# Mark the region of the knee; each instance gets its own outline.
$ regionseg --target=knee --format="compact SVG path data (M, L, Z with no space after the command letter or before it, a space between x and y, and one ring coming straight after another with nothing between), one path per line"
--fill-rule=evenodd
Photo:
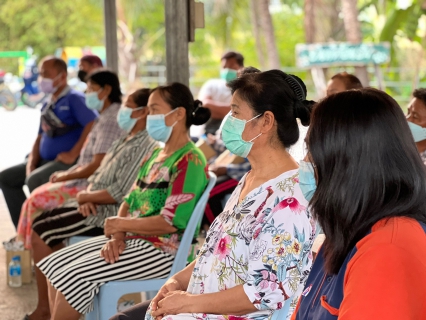
M28 187L30 191L31 192L35 189L42 184L41 180L38 174L30 174L26 179L25 183Z
M38 234L33 230L31 230L31 241L33 248L37 246L40 242L41 241L42 241Z
M0 172L0 187L4 185L6 185L9 183L7 182L9 179L9 175L7 170L4 170Z

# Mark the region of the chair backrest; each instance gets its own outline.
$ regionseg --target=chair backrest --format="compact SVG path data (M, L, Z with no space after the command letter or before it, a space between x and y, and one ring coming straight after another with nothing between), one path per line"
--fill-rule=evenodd
M214 186L216 182L217 178L215 174L209 171L209 181L207 186L204 192L198 201L190 218L187 226L184 232L172 266L170 275L173 275L178 272L182 270L186 265L189 251L194 235L195 231L200 223L204 213L207 202L209 198L210 192Z

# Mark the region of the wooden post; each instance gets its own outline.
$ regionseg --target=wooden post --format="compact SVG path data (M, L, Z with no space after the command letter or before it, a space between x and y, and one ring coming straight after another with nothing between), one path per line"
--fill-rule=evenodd
M104 0L104 15L105 35L106 61L107 67L114 71L118 74L118 51L117 28L117 23L116 0Z
M179 82L189 86L189 60L188 56L189 12L189 0L165 0L165 7L166 39L166 50L167 82Z

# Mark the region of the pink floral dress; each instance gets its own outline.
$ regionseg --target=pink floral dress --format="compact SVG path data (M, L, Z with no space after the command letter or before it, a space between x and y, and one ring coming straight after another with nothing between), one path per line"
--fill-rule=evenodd
M239 204L238 201L246 176L240 182L225 207L224 211L213 222L198 256L187 290L190 294L205 294L219 292L242 284L246 296L259 311L241 316L210 314L190 314L168 315L165 320L196 319L207 319L228 320L232 318L239 319L268 319L274 311L283 307L285 301L290 299L290 315L294 309L312 264L312 254L311 249L315 234L315 223L307 210L308 202L303 196L298 183L298 170L293 170L284 173L274 179L270 180L251 192ZM153 320L149 310L145 320Z

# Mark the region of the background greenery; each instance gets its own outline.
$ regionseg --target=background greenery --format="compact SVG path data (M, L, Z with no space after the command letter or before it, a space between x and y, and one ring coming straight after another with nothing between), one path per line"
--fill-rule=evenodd
M33 48L36 55L40 57L54 53L55 49L66 46L96 46L103 45L104 35L102 5L102 0L1 0L0 5L0 51L11 50L25 50L29 45ZM387 83L399 82L393 87L389 86L388 91L407 100L414 85L426 81L424 70L425 58L423 52L425 42L426 18L424 14L424 0L357 0L358 17L361 22L362 40L369 42L388 41L392 43L392 62L384 68L384 75ZM250 8L254 1L266 0L204 0L205 10L206 28L196 30L196 42L190 44L190 64L194 66L192 83L196 88L207 78L218 76L220 56L227 50L237 50L244 54L247 65L268 67L266 60L269 53L263 40L257 43L253 33L253 12ZM165 65L164 6L163 0L117 0L120 48L128 48L120 56L121 64L121 76L126 78L130 63L136 64L136 80L147 73L146 66ZM346 41L340 4L346 0L271 0L269 13L272 18L280 66L284 68L295 68L295 44L307 42L306 20L304 14L307 3L315 4L315 21L313 41ZM16 59L0 59L0 68L16 72ZM302 70L296 73L310 83L310 73ZM328 76L337 71L350 68L333 68L327 71ZM372 85L376 84L374 74L370 71ZM264 52L263 56L259 58L259 52Z

